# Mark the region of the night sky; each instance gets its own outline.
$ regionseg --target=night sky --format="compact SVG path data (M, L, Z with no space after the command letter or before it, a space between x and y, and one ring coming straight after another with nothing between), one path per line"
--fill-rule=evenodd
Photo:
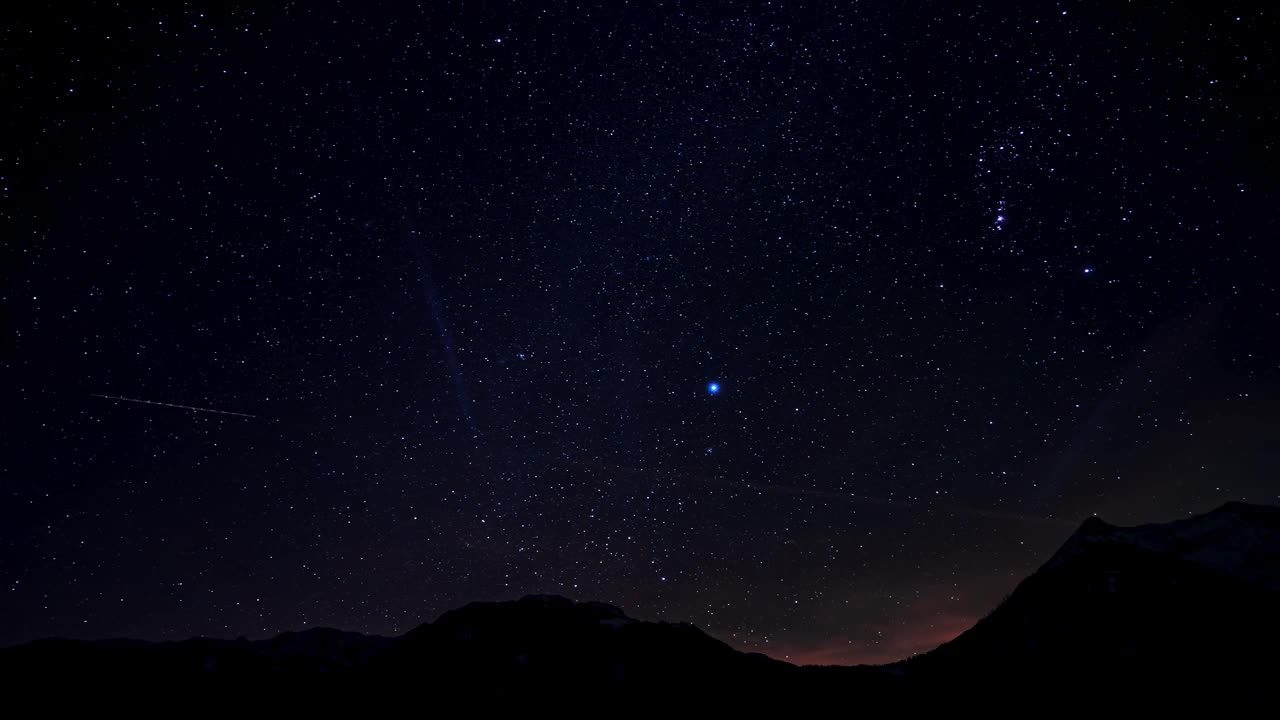
M1120 524L1168 520L1234 500L1280 500L1280 305L1272 252L1280 232L1280 10L1262 2L1064 2L618 3L596 7L557 3L57 3L57 9L7 7L0 16L0 328L0 645L46 636L257 637L318 625L391 635L467 602L548 593L613 602L637 618L691 621L734 646L806 663L894 661L949 639L990 610L1091 512Z

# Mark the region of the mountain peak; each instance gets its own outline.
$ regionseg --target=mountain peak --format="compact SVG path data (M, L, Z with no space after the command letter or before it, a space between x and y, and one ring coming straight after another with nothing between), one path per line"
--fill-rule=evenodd
M1074 534L1091 536L1109 533L1117 527L1112 525L1095 514L1086 518Z
M1273 611L1280 586L1280 508L1233 502L1206 513L1167 522L1128 527L1112 525L1097 517L1088 517L1046 564L1019 585L1004 602L969 630L935 650L905 663L906 671L939 683L971 682L986 676L1016 676L1030 682L1066 675L1132 684L1140 675L1159 687L1176 675L1207 685L1214 683L1256 686L1264 669L1252 660L1258 651L1280 643L1280 628Z
M1261 585L1272 590L1280 590L1280 507L1236 502L1229 502L1209 512L1164 523L1153 523L1127 527L1112 525L1096 516L1088 517L1042 569L1054 570L1087 554L1110 552L1123 548L1128 552L1143 552L1177 560L1252 585Z
M1268 688L1270 667L1254 662L1259 650L1280 646L1280 623L1273 613L1280 584L1280 508L1231 502L1210 512L1165 523L1123 527L1089 516L1052 558L976 626L930 653L886 668L799 668L764 656L740 652L691 625L634 620L612 604L533 594L515 600L470 603L392 639L317 627L257 641L199 638L178 642L44 640L0 651L0 675L127 672L134 676L216 672L229 674L342 672L427 678L445 688L476 679L496 686L518 682L569 687L629 683L636 687L770 687L897 692L907 687L957 688L966 682L978 687L1015 678L1022 683L1048 685L1063 677L1090 684L1149 682L1148 687L1166 687L1171 676L1209 685Z
M522 604L531 605L564 606L570 606L574 604L574 601L563 596L551 594L529 594L520 598L517 602Z

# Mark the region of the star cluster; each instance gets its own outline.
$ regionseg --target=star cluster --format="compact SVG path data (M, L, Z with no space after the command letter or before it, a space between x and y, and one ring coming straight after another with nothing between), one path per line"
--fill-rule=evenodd
M599 5L436 3L78 4L19 11L3 24L5 125L0 146L0 269L6 321L0 479L0 644L44 636L263 636L316 624L394 634L464 602L546 592L613 602L637 617L691 621L736 646L808 663L896 660L949 639L987 612L1092 512L1118 522L1163 520L1233 499L1276 502L1275 430L1280 424L1276 283L1265 259L1277 233L1277 13L1257 3L1054 2L785 4L607 3Z

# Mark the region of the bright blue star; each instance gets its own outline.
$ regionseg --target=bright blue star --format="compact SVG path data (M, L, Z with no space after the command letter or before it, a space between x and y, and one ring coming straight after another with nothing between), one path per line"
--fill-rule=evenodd
M708 394L715 395L720 392L720 385L716 382L710 382L707 387Z

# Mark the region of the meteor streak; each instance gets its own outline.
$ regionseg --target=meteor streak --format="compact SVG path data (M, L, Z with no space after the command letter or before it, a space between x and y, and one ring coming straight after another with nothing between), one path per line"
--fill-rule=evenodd
M250 414L184 405L159 402L125 397L96 394L91 394L92 397L111 400L128 402L201 412L249 418L257 418L258 416Z

